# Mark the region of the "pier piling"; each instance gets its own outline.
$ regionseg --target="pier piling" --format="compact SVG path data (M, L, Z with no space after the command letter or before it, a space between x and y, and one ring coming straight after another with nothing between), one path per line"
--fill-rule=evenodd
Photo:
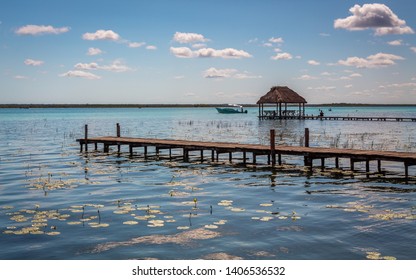
M404 176L408 181L409 177L409 166L416 165L416 153L406 152L363 150L315 147L309 147L309 129L305 128L304 146L288 146L276 145L275 140L275 129L270 129L270 145L232 143L228 142L212 142L181 140L153 139L145 138L120 137L120 125L117 123L117 132L116 136L94 137L89 137L88 133L88 125L84 125L84 137L76 140L80 143L80 149L82 153L85 144L85 152L88 152L88 144L94 144L97 150L97 144L103 144L104 153L109 153L111 146L117 146L120 153L120 146L125 145L129 146L129 156L133 157L134 147L143 147L143 155L146 160L148 157L148 147L155 147L157 158L161 149L169 149L169 159L172 159L172 149L182 149L182 154L184 162L190 162L190 151L200 151L200 161L204 163L204 151L211 151L211 158L212 162L219 161L219 154L228 154L228 160L233 163L233 153L242 153L242 163L246 165L248 158L247 153L251 153L253 166L257 164L257 156L262 155L267 157L267 163L272 166L276 166L276 153L278 165L282 165L282 155L297 156L304 157L304 165L313 168L313 159L320 159L320 166L323 171L326 167L325 160L329 158L335 158L335 168L339 169L340 165L339 158L350 159L350 171L355 172L355 162L365 162L365 170L368 178L370 175L370 161L377 161L377 172L382 174L381 161L398 162L404 164Z

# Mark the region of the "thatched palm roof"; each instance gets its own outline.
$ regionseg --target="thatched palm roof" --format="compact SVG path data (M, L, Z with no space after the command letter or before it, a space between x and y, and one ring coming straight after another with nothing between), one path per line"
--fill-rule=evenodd
M271 88L269 92L263 96L258 100L257 104L272 103L307 103L305 99L297 93L286 86L276 86Z

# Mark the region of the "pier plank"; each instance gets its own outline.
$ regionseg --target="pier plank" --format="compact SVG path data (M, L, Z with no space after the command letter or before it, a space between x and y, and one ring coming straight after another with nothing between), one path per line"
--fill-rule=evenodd
M212 159L214 159L214 153L217 152L217 161L219 153L229 153L229 160L232 161L232 153L241 151L244 155L244 164L246 161L246 153L252 153L253 157L253 163L256 164L256 156L261 155L266 155L272 158L277 154L279 166L282 162L281 155L288 155L301 156L305 157L305 164L311 166L313 159L321 159L321 167L324 168L326 158L335 158L337 167L339 166L338 162L340 158L350 159L351 163L351 168L353 171L355 162L366 162L366 170L368 173L369 167L369 161L378 161L378 170L381 170L380 162L385 161L402 162L405 167L405 177L408 178L408 167L416 164L416 153L408 152L386 151L364 150L317 147L288 146L276 145L249 144L226 142L214 142L168 139L146 138L105 136L101 137L82 138L75 140L81 144L81 151L84 144L86 152L88 144L95 144L99 143L104 145L104 152L108 152L109 146L115 146L128 145L130 154L133 155L133 147L144 147L146 156L148 146L154 146L157 150L162 149L173 149L178 148L183 149L185 160L189 160L189 151L200 151L203 159L203 150L210 150L212 153ZM275 165L275 158L271 163Z

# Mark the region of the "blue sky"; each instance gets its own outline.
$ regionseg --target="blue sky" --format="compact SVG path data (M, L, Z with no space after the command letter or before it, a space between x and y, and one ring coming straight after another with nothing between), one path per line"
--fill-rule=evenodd
M305 97L309 103L351 102L356 103L416 103L416 2L412 0L380 1L376 3L363 1L255 0L228 1L222 0L198 1L194 0L168 1L155 0L149 1L46 1L0 0L0 103L254 103L274 85L287 85Z

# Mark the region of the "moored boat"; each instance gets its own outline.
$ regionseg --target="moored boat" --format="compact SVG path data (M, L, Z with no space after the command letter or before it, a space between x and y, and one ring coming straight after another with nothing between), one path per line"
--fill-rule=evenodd
M243 113L247 113L247 110L244 110L243 106L235 104L230 104L226 106L219 108L221 107L216 107L216 109L218 112L219 113L226 114Z

